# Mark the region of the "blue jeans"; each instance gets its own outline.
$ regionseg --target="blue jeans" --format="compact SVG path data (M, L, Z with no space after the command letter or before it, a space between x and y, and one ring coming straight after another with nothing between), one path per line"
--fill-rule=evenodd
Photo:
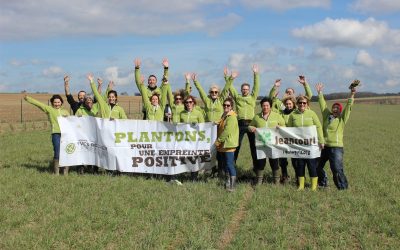
M57 160L59 159L60 151L60 145L61 133L52 133L52 141L54 154L53 158Z
M217 152L218 168L220 169L224 169L226 173L227 172L228 172L230 176L236 176L236 171L234 163L234 152Z
M319 163L317 169L319 180L319 186L327 186L327 176L324 170L324 166L329 159L330 166L332 173L334 182L336 186L339 190L346 189L348 188L348 184L347 179L344 173L343 164L343 156L344 152L343 147L325 147L322 151Z
M239 130L239 145L236 149L235 153L234 154L235 163L238 157L242 142L244 135L247 134L249 142L251 155L252 157L253 168L256 168L257 164L257 158L255 142L255 134L251 132L249 132L248 127L251 121L245 120L238 120Z
M299 177L304 177L305 175L305 166L307 165L308 170L310 178L311 177L317 177L317 170L318 158L310 159L296 158L296 175Z

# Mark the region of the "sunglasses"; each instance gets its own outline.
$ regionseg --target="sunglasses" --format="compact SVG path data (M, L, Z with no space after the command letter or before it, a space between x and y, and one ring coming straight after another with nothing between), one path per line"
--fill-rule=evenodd
M192 101L185 101L185 104L192 104L194 102Z
M213 94L218 94L220 92L216 91L211 91L208 93Z
M180 97L176 97L175 100L182 100L182 98Z
M296 104L301 105L306 105L308 103L306 102L299 102Z
M231 107L231 105L229 104L223 104L223 107Z

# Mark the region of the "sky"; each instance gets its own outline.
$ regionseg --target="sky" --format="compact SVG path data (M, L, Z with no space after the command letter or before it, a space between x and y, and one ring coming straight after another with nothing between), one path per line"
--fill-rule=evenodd
M370 91L380 93L400 93L400 0L336 0L190 0L111 0L107 1L89 0L14 0L0 0L0 93L11 93L20 91L59 93L64 93L63 76L70 75L71 92L76 93L80 90L90 90L86 75L90 72L104 80L105 84L111 80L115 82L115 90L132 95L138 91L134 81L134 58L142 59L142 75L156 74L161 80L163 70L162 63L163 58L169 58L170 83L173 89L183 88L185 82L184 77L185 72L195 72L204 89L216 84L223 86L223 70L225 66L240 73L234 84L238 89L243 82L253 83L252 64L259 64L261 81L260 95L267 95L276 79L282 79L282 88L293 87L299 92L303 91L297 80L299 75L305 75L313 90L316 83L324 83L324 93L346 92L350 83L357 78L362 84L359 91Z

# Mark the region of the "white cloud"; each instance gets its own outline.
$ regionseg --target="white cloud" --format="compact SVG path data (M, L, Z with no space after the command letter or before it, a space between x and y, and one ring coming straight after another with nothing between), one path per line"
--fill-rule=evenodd
M290 72L294 72L298 71L297 67L295 65L289 64L287 67L287 71Z
M133 72L129 72L125 75L127 76L121 76L121 71L117 66L113 66L105 69L104 73L104 77L107 78L102 80L113 81L117 87L119 85L121 86L131 84L134 78L134 74Z
M337 45L353 47L365 47L374 45L380 42L385 36L389 34L390 30L385 22L376 20L373 18L369 18L362 22L351 19L335 19L327 18L321 22L308 26L292 30L292 35L299 38L306 40L314 41L326 46L339 46Z
M42 73L43 76L49 78L55 78L62 77L64 73L64 70L60 67L56 66L52 66L43 70Z
M204 0L185 1L177 0L163 1L165 0L143 1L120 0L117 5L114 1L78 0L63 1L41 0L36 1L21 0L3 2L0 12L0 39L22 39L52 37L63 35L110 35L129 34L150 35L175 34L195 31L215 35L230 29L243 19L236 14L222 11L230 1Z
M400 1L396 0L378 0L380 1L374 0L357 0L351 5L354 10L363 12L364 13L385 13L396 12L400 11Z
M385 83L386 86L391 87L395 87L400 85L400 79L394 80L396 79L388 79Z
M392 76L400 77L400 61L395 61L384 59L383 58L382 63L383 67L386 73Z
M246 6L252 8L269 8L275 10L282 11L290 9L299 8L309 7L324 8L328 8L330 5L331 0L279 0L281 1L273 0L241 0L241 3Z
M357 54L355 59L354 62L357 65L361 65L365 66L370 67L374 65L374 60L367 51L363 50L360 50Z
M327 60L331 60L335 58L336 56L334 52L329 48L325 47L318 47L312 52L311 57L314 58L321 58Z

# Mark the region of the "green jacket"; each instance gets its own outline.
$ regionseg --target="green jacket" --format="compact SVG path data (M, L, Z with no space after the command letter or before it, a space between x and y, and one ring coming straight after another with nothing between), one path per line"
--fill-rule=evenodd
M159 96L159 104L158 106L154 106L152 105L150 100L150 96L147 95L147 91L146 91L142 89L146 87L142 84L141 84L142 92L141 90L142 95L142 99L144 104L144 108L146 111L147 116L147 120L163 121L164 119L164 108L165 110L167 91L168 87L163 84L161 88L161 96Z
M306 109L302 114L298 109L296 109L290 114L287 125L289 127L306 127L315 125L317 130L318 140L319 144L324 144L325 142L323 135L322 128L321 124L315 112L310 109Z
M84 106L86 105L81 105L78 109L75 114L75 116L96 116L98 112L99 107L98 103L93 103L91 110L89 110Z
M271 111L266 121L263 117L263 113L262 112L256 115L255 115L253 119L249 125L258 128L274 128L278 126L282 126L283 127L285 126L285 122L282 116L279 114L275 112Z
M201 98L204 104L204 109L206 116L206 121L211 122L212 122L216 121L220 119L223 113L223 104L224 100L228 97L229 93L230 84L229 83L229 79L226 79L226 83L223 90L222 91L218 98L214 100L208 95L206 93L198 81L194 81L194 85L198 90Z
M255 110L256 102L259 92L259 74L255 72L254 77L254 84L253 88L252 93L247 96L245 96L239 95L235 88L231 85L233 81L231 79L230 82L230 90L234 99L236 107L238 120L252 120L255 114Z
M273 101L272 108L273 111L282 110L284 105L280 99L275 96L276 95L276 91L275 86L273 86L270 91L269 96L269 98ZM306 82L304 86L305 92L305 96L307 96L311 101L312 95L312 91L308 83Z
M184 105L182 104L176 105L174 102L174 96L172 93L171 87L170 84L166 84L167 92L169 103L171 109L172 115L172 122L175 123L179 123L180 121L180 114L184 109ZM189 95L191 91L190 86L190 84L187 80L185 87L184 95ZM180 97L184 98L184 96L182 96Z
M323 119L323 130L324 138L326 142L326 146L331 147L343 147L343 140L344 128L350 116L351 111L354 99L350 98L348 99L347 103L342 112L340 116L336 118L333 117L331 111L328 109L322 93L320 93L318 98Z
M230 148L235 148L238 146L239 136L239 129L235 111L231 111L224 117L220 118L220 119L218 123L217 134L217 141L221 144L221 148L225 149ZM217 150L220 151L222 150Z
M204 123L205 121L204 116L200 110L193 108L194 109L190 112L186 110L183 110L180 114L180 122L183 123Z
M57 118L61 116L68 116L71 114L67 110L62 108L58 109L51 107L53 106L46 105L40 102L33 98L28 96L26 99L27 102L32 104L36 106L46 113L50 122L51 126L51 132L54 133L61 133L61 132Z
M161 95L161 88L157 86L154 90L149 89L151 88L146 87L142 88L141 86L140 79L141 74L140 72L140 68L135 68L135 82L140 93L143 97L143 92L146 91L147 95L147 96L151 96L153 93L157 93ZM168 68L164 68L164 76L167 77L168 77Z
M97 116L101 118L125 119L127 119L127 117L122 107L118 106L118 104L115 104L111 109L111 105L108 104L102 97L98 91L94 82L91 82L91 87L94 94L97 100L99 107L98 111Z

